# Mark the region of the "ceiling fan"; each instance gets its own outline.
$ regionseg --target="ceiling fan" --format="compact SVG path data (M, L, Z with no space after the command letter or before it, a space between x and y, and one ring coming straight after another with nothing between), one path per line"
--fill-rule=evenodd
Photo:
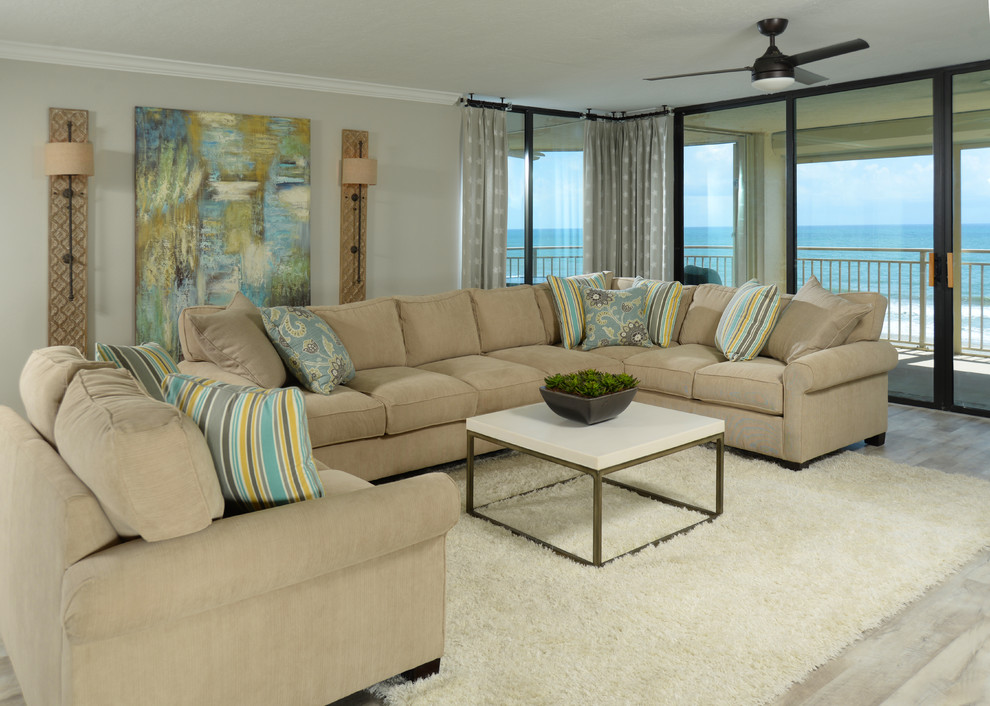
M801 68L801 65L869 48L869 44L862 39L856 39L792 55L785 55L776 47L775 37L783 33L788 24L788 19L772 18L759 21L756 26L760 33L768 37L770 42L769 47L763 55L755 60L752 66L656 77L643 79L649 81L734 72L751 71L752 85L756 89L771 92L785 88L796 82L808 85L827 80L827 78Z

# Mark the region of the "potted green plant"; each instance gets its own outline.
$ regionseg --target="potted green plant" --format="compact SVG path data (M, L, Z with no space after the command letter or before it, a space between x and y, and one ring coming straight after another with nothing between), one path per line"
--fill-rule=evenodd
M613 374L591 369L568 374L556 374L545 377L545 385L540 388L541 396L553 412L567 419L586 424L593 424L617 417L631 403L636 393L639 382L635 377L627 374Z

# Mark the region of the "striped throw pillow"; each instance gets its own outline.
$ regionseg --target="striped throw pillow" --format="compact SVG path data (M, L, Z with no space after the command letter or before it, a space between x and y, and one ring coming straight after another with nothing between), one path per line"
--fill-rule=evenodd
M717 327L715 337L716 345L729 361L744 361L753 359L758 355L768 340L781 312L781 298L776 285L759 285L755 279L740 286L724 310Z
M583 275L564 278L549 275L546 280L551 290L560 327L562 344L566 348L576 348L583 338L584 332L584 315L583 300L581 294L581 287L591 287L597 289L606 289L608 284L606 272L600 272L589 275Z
M164 399L161 387L163 380L170 374L179 372L177 365L165 349L157 343L152 342L136 346L113 346L100 343L96 343L97 360L113 362L117 367L128 370L151 397L160 400Z
M649 290L650 301L647 316L647 327L651 341L655 344L662 347L669 347L671 340L676 320L683 286L680 282L653 280L637 277L632 287L645 287Z
M302 393L296 388L267 389L238 386L187 375L168 375L163 385L166 401L176 406L195 421L204 435L212 456L226 504L238 510L255 510L323 496L323 487L315 466Z

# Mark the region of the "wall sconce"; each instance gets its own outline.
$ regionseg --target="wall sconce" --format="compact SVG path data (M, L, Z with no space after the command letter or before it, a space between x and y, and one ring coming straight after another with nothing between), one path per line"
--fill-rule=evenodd
M94 146L88 142L88 111L51 108L49 112L49 141L45 146L44 172L50 177L49 204L49 345L74 345L86 354L86 251L88 212L87 177L94 174Z
M341 303L363 300L365 295L366 241L365 196L363 187L377 184L377 160L365 157L365 146L368 140L368 132L344 130L341 169L342 204L341 215L341 266L340 299ZM345 216L347 200L351 202L351 211L354 215L349 219ZM355 256L352 260L348 255Z
M62 256L62 261L69 266L69 300L74 301L73 272L73 200L76 184L73 177L82 177L82 185L86 184L86 177L94 175L93 145L87 142L72 142L72 122L68 121L68 142L50 142L45 145L45 174L51 176L69 176L68 185L62 192L62 196L67 199L68 215L68 252ZM79 195L84 197L86 193L80 190Z

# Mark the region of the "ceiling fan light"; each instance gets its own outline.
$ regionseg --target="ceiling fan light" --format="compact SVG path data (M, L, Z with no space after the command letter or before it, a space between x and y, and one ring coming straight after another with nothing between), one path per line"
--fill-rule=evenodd
M751 84L753 88L759 90L767 92L775 92L790 87L795 81L794 76L773 76L769 77L754 79Z

